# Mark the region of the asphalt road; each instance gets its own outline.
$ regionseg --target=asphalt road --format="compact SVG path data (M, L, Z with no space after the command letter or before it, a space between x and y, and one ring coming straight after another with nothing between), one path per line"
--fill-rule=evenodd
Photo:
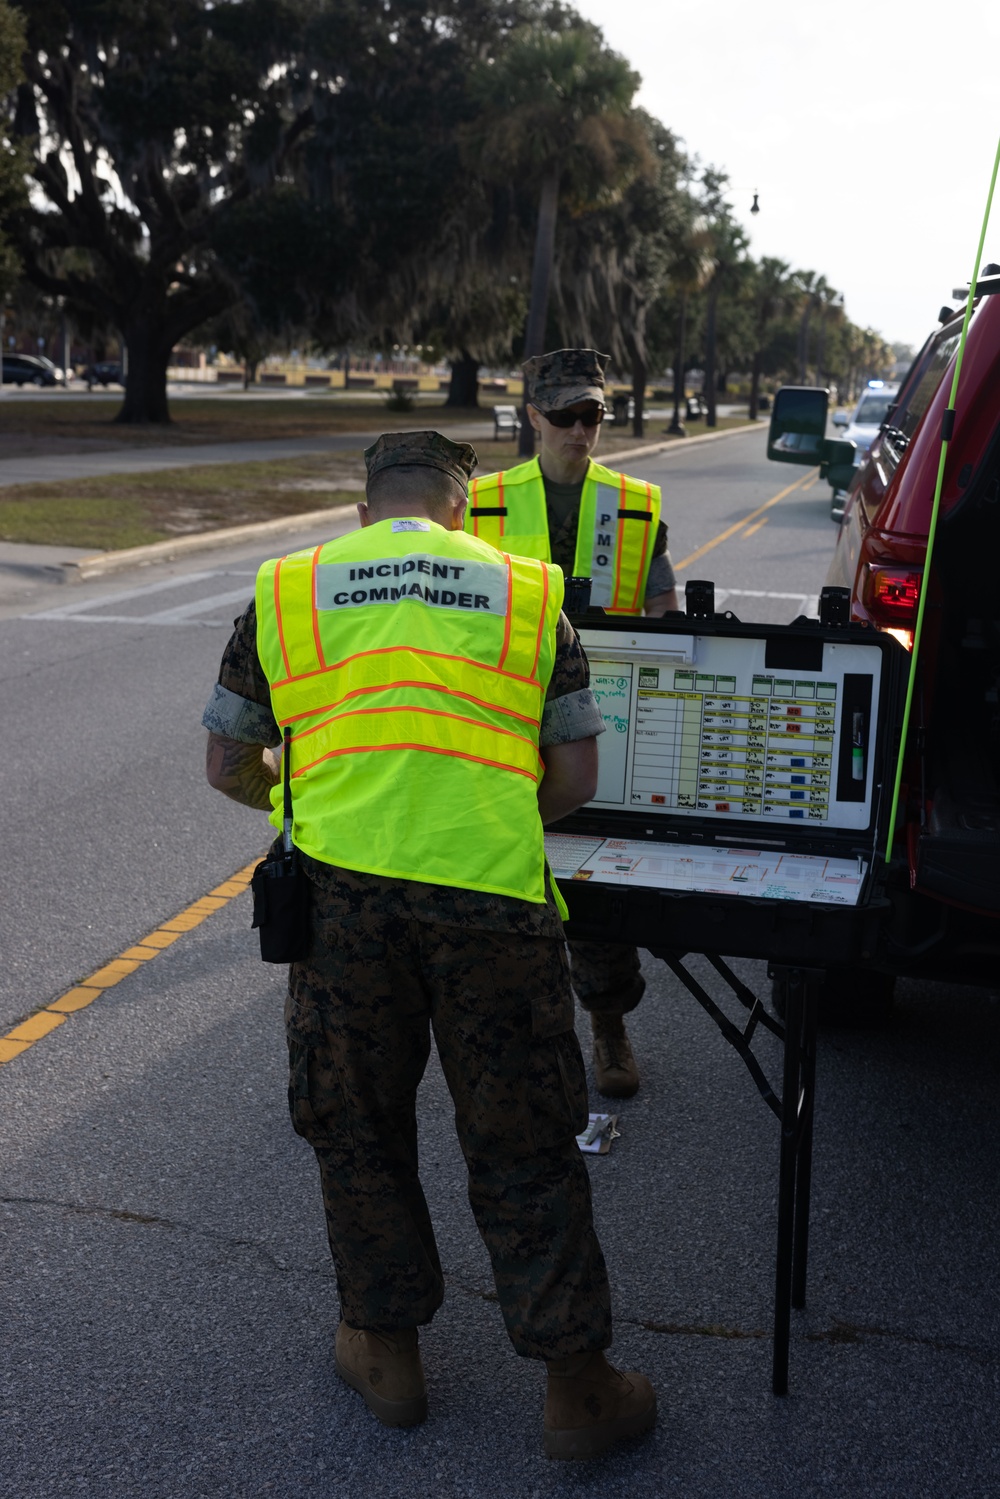
M0 1319L0 1493L7 1499L92 1495L110 1499L486 1496L623 1499L627 1496L987 1496L996 1492L999 1304L997 1291L998 995L929 985L903 985L896 1017L884 1032L830 1032L821 1038L808 1310L793 1315L790 1397L769 1394L777 1129L736 1055L661 965L647 959L648 993L630 1025L643 1073L643 1090L620 1108L621 1139L590 1165L598 1224L613 1280L617 1361L649 1372L661 1396L656 1436L593 1465L557 1466L540 1457L541 1372L509 1351L468 1207L446 1090L433 1061L420 1099L423 1175L450 1289L444 1308L421 1339L432 1402L428 1424L411 1432L385 1432L331 1372L337 1302L312 1154L290 1131L284 1100L281 973L260 965L249 930L249 898L223 883L260 853L269 835L264 819L211 793L203 781L200 717L232 619L250 595L260 544L71 588L21 580L0 599L0 675L6 709L0 1034L218 887L220 907L56 1029L0 1069ZM760 511L801 474L764 463L760 432L630 465L663 483L679 577L709 577L741 618L787 621L819 593L833 539L825 485L798 488ZM772 1076L781 1072L778 1045L766 1039L760 1051ZM738 965L749 983L766 988L763 964Z

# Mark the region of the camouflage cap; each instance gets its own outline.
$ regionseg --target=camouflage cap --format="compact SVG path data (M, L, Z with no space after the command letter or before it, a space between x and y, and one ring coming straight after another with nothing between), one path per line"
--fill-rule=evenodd
M363 453L369 479L385 469L398 466L436 468L453 478L467 491L469 479L478 462L477 454L471 444L454 442L435 431L409 431L383 434Z
M562 349L535 356L522 365L525 381L525 399L543 413L563 409L583 400L595 400L604 405L604 375L610 356L591 349Z

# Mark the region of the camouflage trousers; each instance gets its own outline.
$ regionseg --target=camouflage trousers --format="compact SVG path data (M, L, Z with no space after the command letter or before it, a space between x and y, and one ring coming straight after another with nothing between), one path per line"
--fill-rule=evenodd
M636 948L621 944L570 941L568 945L572 971L572 983L582 1007L588 1012L627 1013L638 1005L645 990L645 981L640 972L640 960Z
M290 1062L289 1102L294 1128L312 1145L319 1163L329 1236L345 1321L374 1331L426 1324L443 1301L443 1276L426 1201L418 1178L416 1096L433 1035L454 1105L457 1132L467 1166L469 1201L488 1252L506 1329L518 1354L553 1359L611 1344L610 1298L604 1259L593 1227L589 1175L574 1136L587 1125L587 1096L563 945L559 940L463 928L374 913L336 919L314 909L311 957L292 966L286 1020Z

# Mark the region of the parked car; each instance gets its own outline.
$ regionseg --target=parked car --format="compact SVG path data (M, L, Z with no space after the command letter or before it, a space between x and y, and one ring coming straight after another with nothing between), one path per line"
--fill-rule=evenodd
M64 385L67 383L67 372L56 364L44 354L35 356L39 363L46 367L55 377L56 383Z
M101 361L91 365L87 373L88 384L99 384L105 388L111 384L124 385L122 365L119 361Z
M897 392L891 409L851 483L826 584L848 590L851 618L891 632L912 651L919 597L927 593L895 841L891 850L887 888L893 907L883 949L869 971L833 974L827 998L852 994L875 1006L887 1002L895 975L912 975L995 986L1000 949L1000 408L1000 266L981 279L968 335L944 473L938 526L929 576L925 566L942 431L962 329L961 311L930 335Z
M63 372L46 358L29 354L5 353L2 357L2 379L4 384L13 383L22 386L29 383L41 387L58 385L63 382Z
M857 450L855 460L856 467L861 465L881 427L888 419L895 407L898 385L872 379L862 393L853 413L838 412L832 417L834 427L842 428L844 440L854 441ZM843 488L833 488L831 511L834 519L839 520L843 514L847 491Z

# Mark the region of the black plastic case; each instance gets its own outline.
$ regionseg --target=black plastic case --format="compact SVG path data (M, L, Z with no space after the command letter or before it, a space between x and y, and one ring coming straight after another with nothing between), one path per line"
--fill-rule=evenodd
M643 650L656 649L658 636L668 652L678 637L695 638L694 655L711 653L717 666L728 640L744 668L752 649L780 670L816 677L816 669L795 664L833 659L826 646L860 645L877 654L880 667L863 729L868 820L863 828L816 824L796 809L785 821L742 813L656 812L589 805L546 830L550 834L569 834L748 851L767 850L864 860L866 867L857 904L848 905L607 883L579 876L557 880L569 908L568 937L670 948L677 953L705 952L764 959L787 965L839 966L877 961L889 904L885 896L885 851L906 684L907 653L893 637L858 625L828 624L802 619L786 626L743 624L730 614L705 617L675 614L662 619L606 616L592 612L573 620L593 662L613 637L626 655L635 643ZM848 711L843 698L830 775L843 777L844 735ZM597 740L611 754L607 732ZM677 691L657 695L678 698Z

